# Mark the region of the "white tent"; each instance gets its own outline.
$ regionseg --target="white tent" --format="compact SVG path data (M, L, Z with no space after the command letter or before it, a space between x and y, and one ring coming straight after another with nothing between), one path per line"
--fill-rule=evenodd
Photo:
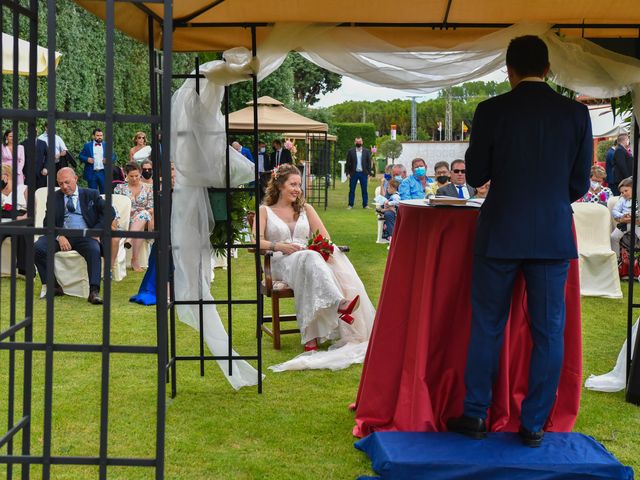
M616 136L620 133L625 132L629 132L629 122L626 122L619 116L614 117L612 109L610 105L594 105L589 107L589 111L591 119L593 136L595 138L611 137Z
M14 71L14 36L2 32L2 68L3 74L12 74ZM29 75L29 56L31 45L28 41L18 39L18 74L24 76ZM48 49L37 45L36 62L36 74L39 76L47 76L49 71L48 56ZM55 68L59 62L60 58L62 54L55 51Z

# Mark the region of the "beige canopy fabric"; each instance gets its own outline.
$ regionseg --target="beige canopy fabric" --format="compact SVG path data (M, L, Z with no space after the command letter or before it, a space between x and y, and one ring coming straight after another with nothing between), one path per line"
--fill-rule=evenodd
M223 0L219 3L208 0L182 0L174 2L174 22L176 27L173 37L174 51L220 51L239 46L251 47L251 31L244 26L222 27L214 24L233 24L262 23L266 25L257 29L258 44L268 35L273 23L350 24L403 24L403 28L389 27L368 27L367 32L400 48L427 44L440 48L446 48L479 38L498 29L505 24L538 22L554 24L595 24L611 26L605 29L585 28L559 29L563 35L590 38L637 37L637 28L616 28L615 25L640 25L640 11L637 0L535 0L452 0L449 7L449 0L414 0L397 3L386 0L325 0L321 2L305 1L288 2L281 0ZM155 46L160 47L160 26L157 20L163 18L163 4L116 2L116 27L125 33L144 42L148 40L147 11L157 16ZM106 2L99 0L76 0L78 4L104 19ZM451 27L446 29L434 28L430 24L445 24L451 25L460 24L490 24L487 28ZM424 26L404 28L418 23Z
M328 128L327 124L310 119L294 112L286 108L282 102L267 96L258 98L258 121L259 131L274 132L327 132ZM229 130L237 132L240 131L253 131L253 102L247 102L248 107L229 114Z
M12 74L14 71L14 36L2 32L2 70L3 74ZM29 75L29 64L30 42L18 38L18 74L24 76ZM36 57L36 74L39 76L47 76L49 71L48 58L48 49L40 46L36 46L37 50ZM55 51L55 68L59 62L60 58L62 54Z

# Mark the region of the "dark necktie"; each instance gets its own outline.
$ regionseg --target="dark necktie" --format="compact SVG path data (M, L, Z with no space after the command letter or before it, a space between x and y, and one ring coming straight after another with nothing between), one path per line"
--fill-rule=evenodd
M276 153L276 167L279 167L280 163L280 153L281 153L279 149Z
M72 196L69 196L67 201L66 205L68 212L73 213L77 210L76 209L74 205L73 198Z
M456 186L458 190L458 198L464 199L463 189L462 191L462 186L458 185L459 186Z

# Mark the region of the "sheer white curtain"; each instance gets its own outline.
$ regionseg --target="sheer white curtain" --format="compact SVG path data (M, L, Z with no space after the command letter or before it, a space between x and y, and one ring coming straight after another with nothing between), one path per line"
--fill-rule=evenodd
M424 93L478 78L503 66L506 49L511 38L527 34L541 36L548 45L553 76L558 84L595 97L606 98L633 91L636 103L640 86L640 61L613 53L581 38L562 38L555 34L547 24L519 24L485 36L475 41L444 50L426 45L417 45L409 49L400 49L358 28L293 24L279 24L258 48L257 58L253 59L249 51L243 48L235 48L225 52L226 63L221 61L209 62L201 67L206 79L202 83L199 97L195 91L195 80L188 79L174 96L172 110L172 159L176 164L177 174L172 221L172 237L176 270L176 295L178 299L211 298L209 287L211 279L210 250L208 238L213 221L206 193L206 186L223 187L226 143L221 106L224 85L250 80L250 73L256 73L260 81L280 66L289 51L298 50L316 64L334 72L372 84ZM227 335L214 306L205 308L205 338L214 355L227 352ZM232 171L232 187L253 180L253 165L233 149L229 149ZM235 388L257 383L257 372L245 362L237 361L234 366L234 375L227 378ZM179 318L197 329L197 308L181 306L178 310ZM226 375L226 362L221 362L221 367Z

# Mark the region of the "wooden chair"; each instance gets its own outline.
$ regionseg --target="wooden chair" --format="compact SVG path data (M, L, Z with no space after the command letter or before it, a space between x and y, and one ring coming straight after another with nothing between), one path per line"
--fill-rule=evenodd
M289 285L281 281L274 281L272 276L271 265L271 259L274 253L272 250L261 250L260 253L264 258L262 269L262 276L260 288L261 295L271 298L271 316L263 315L260 324L261 330L273 339L273 347L278 351L281 347L281 335L287 334L300 333L299 328L281 328L281 322L296 322L296 314L280 314L280 300L286 298L294 298L294 291ZM250 230L252 230L255 216L255 212L248 212L247 219ZM335 246L343 252L349 252L349 246ZM271 328L267 325L271 323Z

